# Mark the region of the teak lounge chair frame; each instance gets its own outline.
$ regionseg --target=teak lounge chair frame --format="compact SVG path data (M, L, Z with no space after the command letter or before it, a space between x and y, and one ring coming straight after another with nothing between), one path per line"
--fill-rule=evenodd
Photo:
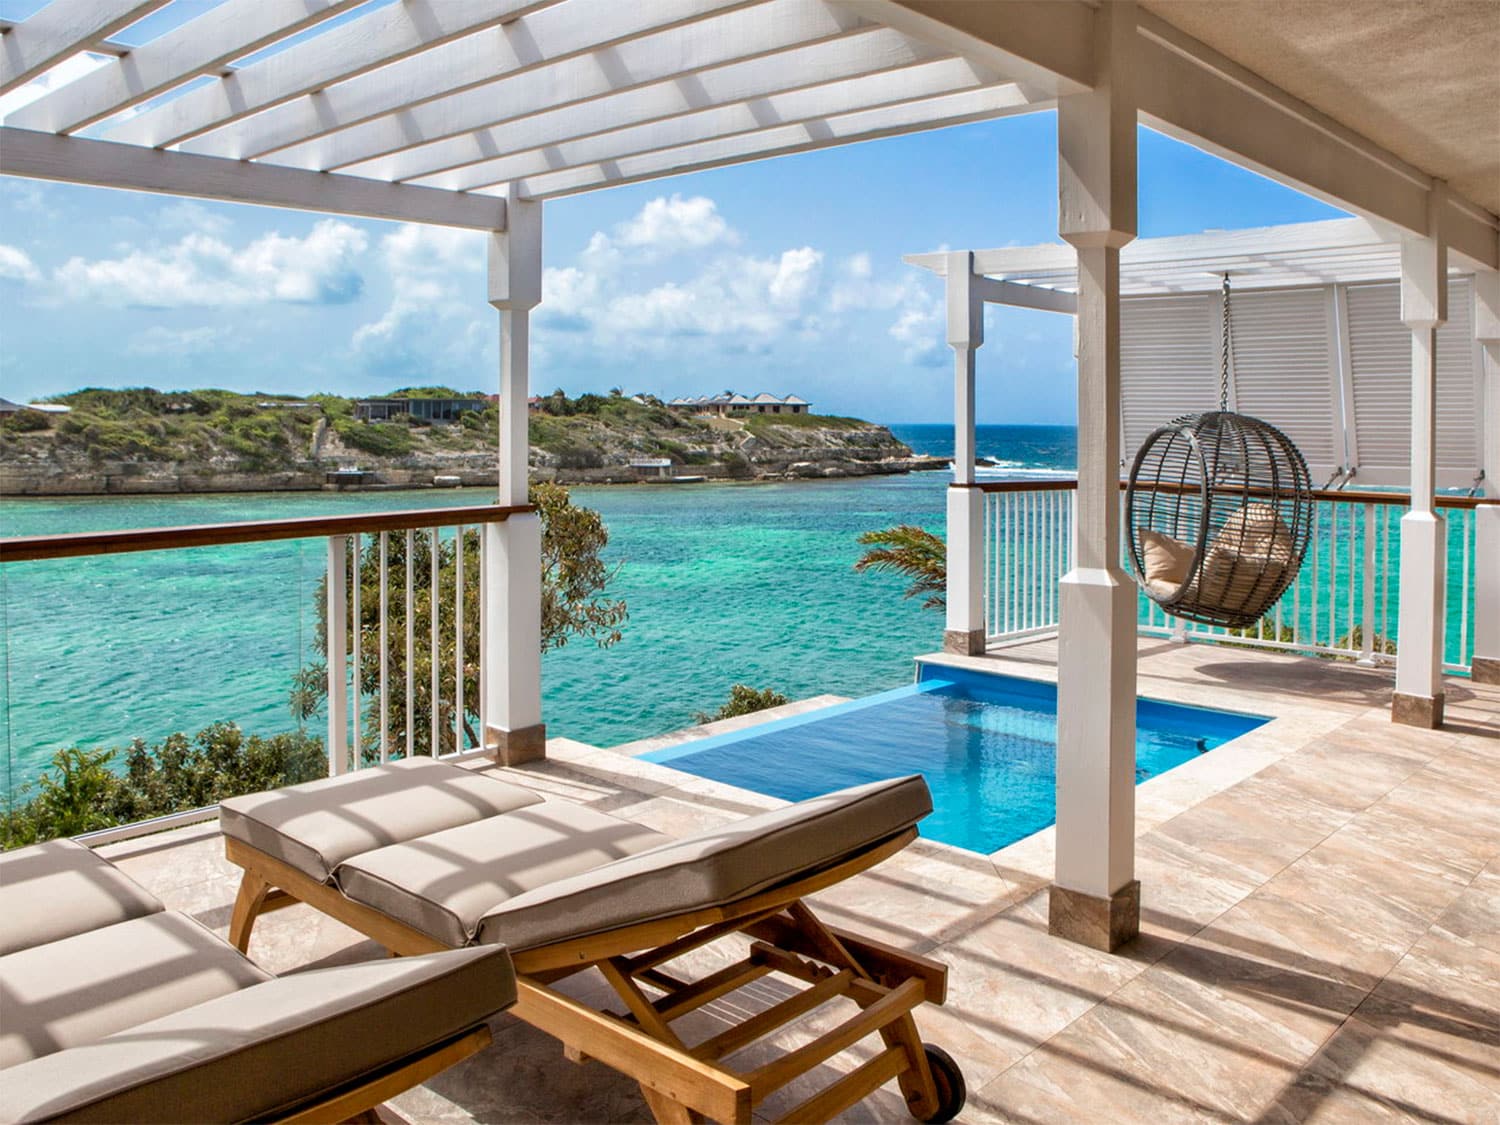
M885 1049L784 1114L781 1121L824 1122L896 1077L912 1116L924 1121L947 1121L963 1103L962 1079L946 1054L921 1042L912 1012L923 1001L941 1005L946 997L946 965L823 924L802 899L873 866L906 847L917 835L911 828L836 865L724 906L714 907L513 953L518 997L511 1013L558 1039L572 1061L598 1060L636 1081L658 1122L680 1125L702 1119L745 1125L766 1097L869 1035L879 1034ZM229 940L245 953L258 914L303 902L363 933L397 955L417 955L447 948L432 937L344 896L340 891L235 838L225 838L227 858L245 870L232 915ZM809 986L699 1043L687 1045L670 1026L681 1017L774 971ZM860 1009L830 1031L752 1070L735 1070L723 1059L841 996ZM662 970L662 964L736 932L752 939L746 957L692 982ZM596 967L623 1001L628 1015L597 1010L551 987L556 981ZM660 994L652 1000L642 986Z

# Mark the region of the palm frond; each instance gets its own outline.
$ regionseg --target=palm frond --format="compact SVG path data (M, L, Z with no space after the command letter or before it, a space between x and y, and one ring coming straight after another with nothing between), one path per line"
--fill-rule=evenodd
M890 571L912 579L912 583L904 593L907 598L928 594L922 608L940 609L945 605L944 594L946 587L946 545L943 539L925 529L911 525L898 525L890 528L863 533L858 538L859 544L871 548L853 565L856 571Z

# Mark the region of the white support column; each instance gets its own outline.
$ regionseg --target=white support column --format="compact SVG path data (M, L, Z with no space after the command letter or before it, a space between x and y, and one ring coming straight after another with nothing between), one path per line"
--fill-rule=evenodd
M1471 679L1477 683L1500 684L1500 504L1483 505L1476 511L1474 652ZM1482 450L1485 498L1500 500L1500 271L1478 271L1474 281L1476 337L1482 348L1484 446Z
M1439 221L1446 204L1440 185L1429 194L1428 236L1406 238L1401 245L1401 319L1412 333L1410 506L1401 521L1397 673L1391 716L1396 722L1430 728L1442 726L1444 697L1442 678L1444 632L1443 603L1446 556L1446 525L1434 505L1435 487L1436 331L1447 318L1447 249Z
M485 745L499 763L508 765L545 756L545 732L541 709L541 531L539 517L532 513L485 525L481 649L487 673L484 677ZM528 496L529 311L540 302L542 269L542 203L511 198L507 202L508 230L492 234L489 249L489 301L500 313L499 504L524 505Z
M972 655L983 654L986 643L984 588L983 493L975 485L975 351L983 342L983 302L974 284L972 253L949 253L946 272L947 339L955 354L954 381L954 478L947 499L947 559L945 651Z
M1134 876L1136 590L1121 566L1119 482L1120 416L1120 347L1119 254L1136 232L1136 109L1129 83L1135 39L1135 4L1123 1L1101 5L1095 16L1096 86L1092 91L1061 98L1058 115L1060 233L1076 250L1078 265L1078 479L1074 567L1060 583L1056 873L1050 895L1049 928L1053 934L1110 951L1137 935L1140 887Z

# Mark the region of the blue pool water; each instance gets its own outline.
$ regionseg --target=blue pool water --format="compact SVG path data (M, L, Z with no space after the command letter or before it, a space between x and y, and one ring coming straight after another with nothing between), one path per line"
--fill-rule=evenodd
M921 824L922 835L986 854L1053 824L1055 817L1056 687L1049 683L924 665L920 682L812 713L651 753L644 757L689 773L793 801L857 784L914 773L924 773L933 796L934 813ZM1163 773L1263 724L1268 718L1141 699L1137 701L1137 783Z

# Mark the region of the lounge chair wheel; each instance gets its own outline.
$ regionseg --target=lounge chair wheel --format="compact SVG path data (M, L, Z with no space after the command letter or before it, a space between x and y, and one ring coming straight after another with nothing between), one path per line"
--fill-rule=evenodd
M923 1048L926 1055L936 1088L939 1107L936 1112L924 1119L928 1125L937 1125L951 1120L961 1111L966 1102L967 1093L964 1078L958 1065L949 1053L936 1045L924 1043Z

